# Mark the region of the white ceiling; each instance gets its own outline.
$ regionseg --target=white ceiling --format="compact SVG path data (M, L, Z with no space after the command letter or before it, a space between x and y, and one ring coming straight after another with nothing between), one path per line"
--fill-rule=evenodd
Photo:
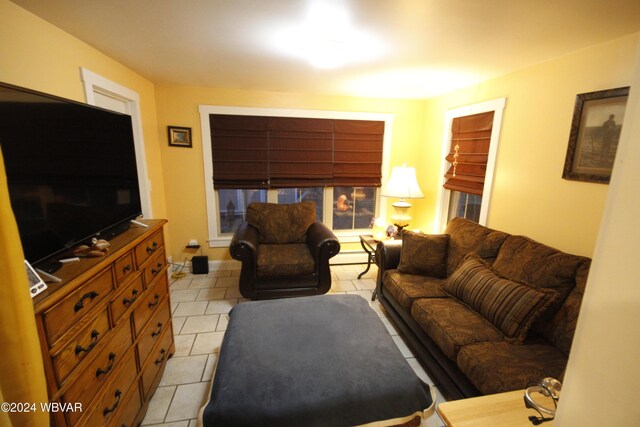
M91 45L155 83L293 92L398 98L426 98L551 59L582 48L640 31L640 0L315 0L346 8L351 26L375 39L380 45L377 55L343 67L330 69L315 68L306 60L286 53L273 42L284 31L290 43L300 38L285 32L304 24L310 0L11 0L17 4Z

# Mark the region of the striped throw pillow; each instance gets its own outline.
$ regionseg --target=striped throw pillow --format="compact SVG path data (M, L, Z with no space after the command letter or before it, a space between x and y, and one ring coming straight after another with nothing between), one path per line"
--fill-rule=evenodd
M525 284L519 283L497 276L486 262L474 254L468 254L460 265L442 285L444 291L464 303L489 321L504 333L505 337L511 342L522 343L534 321L558 298L558 293L550 289L538 289Z

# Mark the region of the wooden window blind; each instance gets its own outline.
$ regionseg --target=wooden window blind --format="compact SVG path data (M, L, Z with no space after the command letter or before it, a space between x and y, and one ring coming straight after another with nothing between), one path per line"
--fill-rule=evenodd
M212 148L214 188L272 188L338 186L380 186L384 127L383 121L346 120L228 115L211 114L210 120Z
M451 149L445 159L451 164L445 175L446 181L443 188L482 196L484 186L494 115L494 111L490 112L455 118L452 123L452 132Z
M269 150L270 186L276 188L295 187L324 186L330 184L332 180L332 143L333 125L331 121L318 119L273 117L269 119Z
M381 171L384 128L384 122L376 121L346 120L335 120L334 147L333 186L381 186Z
M214 188L219 189L252 188L268 188L269 177L268 158L268 121L267 117L252 116L210 115L210 121L213 161L213 172Z

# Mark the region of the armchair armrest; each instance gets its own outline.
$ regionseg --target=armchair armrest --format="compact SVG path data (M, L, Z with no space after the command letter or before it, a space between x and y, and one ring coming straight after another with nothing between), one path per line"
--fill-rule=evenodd
M240 261L249 261L251 265L255 266L257 260L258 230L254 227L248 224L248 222L243 222L236 231L230 243L229 250L231 257Z
M320 259L321 256L326 258L327 261L332 257L338 254L340 250L340 244L337 238L333 232L321 222L317 221L311 225L307 231L307 244L317 263Z

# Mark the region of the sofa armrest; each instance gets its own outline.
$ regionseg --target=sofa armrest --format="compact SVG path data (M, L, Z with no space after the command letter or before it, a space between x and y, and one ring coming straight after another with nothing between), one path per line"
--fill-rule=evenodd
M333 232L321 222L317 221L311 225L307 231L307 244L317 264L321 257L327 260L339 253L340 249L340 244L337 238Z
M384 270L396 269L399 264L402 245L402 240L388 240L384 241L380 241L376 248L376 258L379 270L379 271L384 272Z
M234 259L245 262L249 262L250 265L255 266L257 261L258 231L256 228L248 224L248 222L243 222L236 231L230 243L229 250L230 254Z

